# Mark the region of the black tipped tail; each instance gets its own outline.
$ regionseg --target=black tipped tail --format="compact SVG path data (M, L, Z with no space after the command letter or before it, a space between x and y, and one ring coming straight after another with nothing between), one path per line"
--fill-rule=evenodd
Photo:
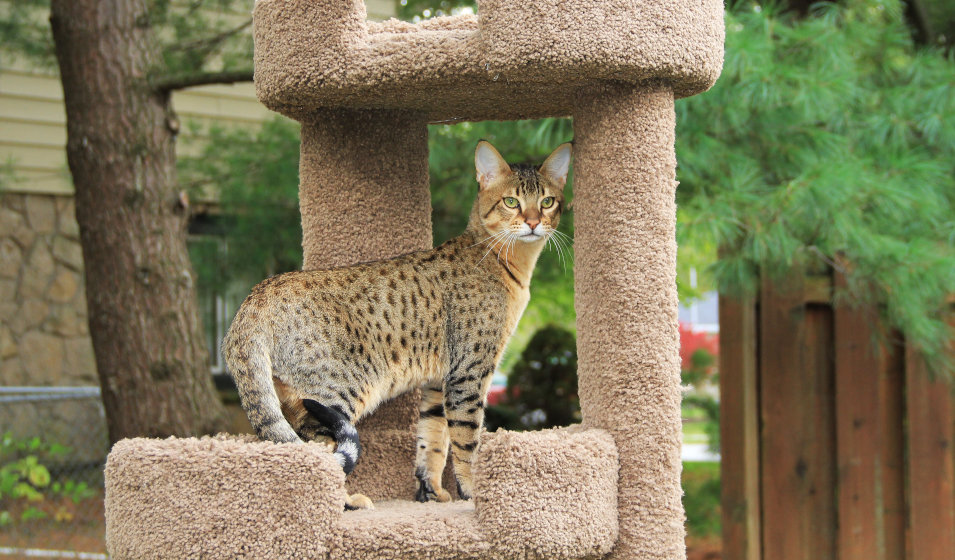
M346 475L353 470L361 453L361 448L357 431L345 414L338 410L324 405L317 401L309 399L303 399L303 406L315 419L329 429L336 444L335 455L342 467Z

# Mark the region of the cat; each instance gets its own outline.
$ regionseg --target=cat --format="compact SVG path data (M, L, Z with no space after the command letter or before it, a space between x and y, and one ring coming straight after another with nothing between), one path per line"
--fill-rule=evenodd
M387 260L325 270L297 271L274 276L254 287L237 312L223 343L223 354L249 420L260 438L277 442L326 440L347 476L362 453L354 423L383 402L419 386L422 390L415 465L418 501L449 501L451 495L441 487L441 476L450 449L460 497L468 500L473 494L471 466L483 421L485 400L491 377L529 299L529 283L537 260L547 240L556 234L564 203L563 191L571 158L571 142L560 145L540 166L508 164L490 143L481 140L474 151L478 191L465 232L434 249L406 254ZM368 497L356 493L346 498L347 509L373 507Z

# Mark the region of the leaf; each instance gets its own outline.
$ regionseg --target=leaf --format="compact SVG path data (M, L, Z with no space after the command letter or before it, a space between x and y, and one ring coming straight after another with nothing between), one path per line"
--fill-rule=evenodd
M24 510L21 515L21 520L24 521L39 520L44 519L49 516L43 511L31 506Z
M49 445L48 451L51 456L60 456L68 454L71 450L71 448L57 443L53 443Z
M47 468L42 465L37 464L32 466L31 466L27 474L28 479L36 488L42 488L48 486L50 482L50 474Z
M14 486L11 492L11 496L15 498L24 498L30 501L40 501L43 499L43 495L32 486L25 482L20 482Z
M74 514L68 510L64 506L60 506L56 511L54 515L55 521L60 522L71 522L74 518Z

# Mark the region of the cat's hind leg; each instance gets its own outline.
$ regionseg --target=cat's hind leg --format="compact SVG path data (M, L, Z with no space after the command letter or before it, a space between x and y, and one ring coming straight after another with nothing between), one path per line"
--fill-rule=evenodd
M415 468L415 474L418 481L418 488L415 499L420 502L435 500L439 502L450 502L451 496L442 486L442 474L446 464L449 441L449 435L444 410L442 388L440 384L423 386L418 425Z
M353 470L361 454L361 448L357 432L354 426L343 412L334 408L326 406L319 402L311 399L303 399L302 403L306 410L321 424L328 428L331 433L336 445L334 455L347 475ZM372 500L361 494L353 494L346 497L345 509L373 509Z
M298 435L302 440L320 443L326 446L330 452L334 453L336 446L331 429L320 422L306 410L303 404L303 395L292 387L277 377L273 377L273 382L280 400L283 414Z
M309 414L295 431L303 440L323 444L330 452L334 453L336 449L336 443L332 432L325 426L310 416Z

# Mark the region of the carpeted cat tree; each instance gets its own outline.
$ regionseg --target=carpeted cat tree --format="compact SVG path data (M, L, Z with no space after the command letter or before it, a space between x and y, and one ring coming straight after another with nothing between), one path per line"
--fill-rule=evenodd
M685 558L680 479L681 424L676 291L674 99L702 92L716 80L722 65L723 5L720 0L480 0L478 14L438 18L418 24L367 21L361 0L259 0L255 5L255 82L262 103L302 122L301 203L306 268L322 268L387 257L432 246L426 125L431 122L573 116L575 133L576 304L578 320L579 388L583 419L581 426L538 432L484 434L475 467L476 496L473 502L415 504L413 468L417 394L401 397L358 425L365 453L347 486L376 500L376 510L344 512L345 478L330 454L320 444L278 445L245 437L123 440L115 445L106 468L107 542L113 559L174 558L608 558L677 559Z

